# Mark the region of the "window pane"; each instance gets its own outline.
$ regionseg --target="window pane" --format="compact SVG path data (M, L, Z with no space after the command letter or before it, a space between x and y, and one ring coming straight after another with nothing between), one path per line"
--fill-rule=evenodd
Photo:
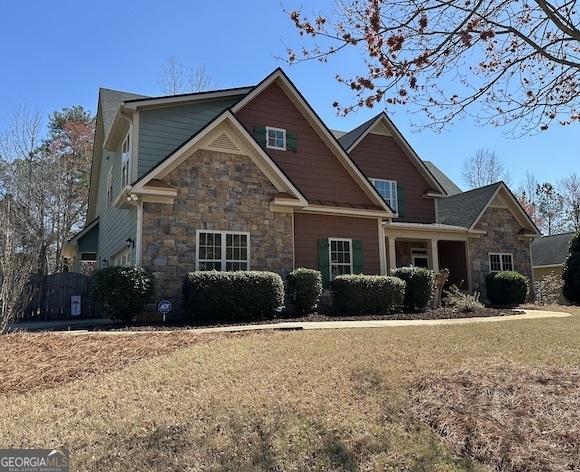
M493 271L500 271L501 269L501 262L499 254L490 254L490 270Z
M512 255L510 254L505 254L503 255L502 256L502 262L503 270L509 271L513 270L513 266Z

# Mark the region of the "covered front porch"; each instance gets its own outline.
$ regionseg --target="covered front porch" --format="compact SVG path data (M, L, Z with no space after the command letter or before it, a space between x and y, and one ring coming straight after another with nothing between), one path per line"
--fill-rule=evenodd
M455 285L464 290L471 290L469 250L468 238L481 236L477 233L471 233L467 228L438 224L402 223L385 223L384 228L387 264L387 269L390 271L396 268L411 265L428 268L435 271L449 269L448 285Z

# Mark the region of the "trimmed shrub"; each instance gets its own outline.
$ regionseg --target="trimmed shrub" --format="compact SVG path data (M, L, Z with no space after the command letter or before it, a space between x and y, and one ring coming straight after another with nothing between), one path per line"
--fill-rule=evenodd
M510 306L525 303L529 290L529 282L527 277L515 271L503 271L486 274L486 287L487 297L492 305L501 306Z
M357 275L343 275L335 278L331 283L333 294L334 311L339 314L360 315L385 314L391 312L403 304L405 293L405 282L395 277L385 276Z
M405 299L404 304L407 309L417 311L424 311L428 305L432 298L435 285L435 273L431 270L421 267L409 266L395 269L392 275L401 279L406 282L405 295Z
M312 269L302 268L298 268L289 273L287 277L288 283L288 294L294 306L295 311L299 314L304 314L312 311L317 307L318 299L323 289L322 282L321 272Z
M283 306L284 300L284 287L282 279L278 274L272 272L258 271L243 271L229 272L207 271L198 271L187 274L183 283L183 311L192 318L209 321L230 321L245 320L275 316Z
M570 240L569 254L564 264L562 275L563 283L563 294L567 300L576 304L580 304L580 233L578 233Z
M133 267L108 267L97 270L92 277L92 289L95 300L110 318L126 322L130 321L143 310L144 306L149 302L152 290L152 275L142 267L135 266Z

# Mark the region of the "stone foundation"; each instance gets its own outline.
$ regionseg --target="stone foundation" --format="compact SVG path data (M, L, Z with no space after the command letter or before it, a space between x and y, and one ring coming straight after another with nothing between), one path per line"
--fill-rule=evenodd
M181 297L181 287L184 276L195 269L196 255L196 230L201 229L250 232L250 264L252 270L269 270L284 274L293 268L293 226L291 213L271 212L269 206L277 190L248 157L205 150L199 150L163 179L180 190L173 205L150 203L144 203L143 220L143 266L152 271L155 280L154 299L167 298L176 301Z

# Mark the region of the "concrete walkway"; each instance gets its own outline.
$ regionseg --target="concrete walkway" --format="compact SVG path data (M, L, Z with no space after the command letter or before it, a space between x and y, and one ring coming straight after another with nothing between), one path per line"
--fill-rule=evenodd
M215 327L172 330L146 330L124 331L91 331L90 334L109 335L120 335L149 333L150 334L164 334L176 332L188 332L197 334L270 330L309 330L332 329L373 328L424 326L459 325L473 323L481 323L532 320L555 318L565 318L573 316L569 313L540 310L522 310L524 314L502 316L453 319L429 320L377 320L343 321L301 322L288 322ZM66 332L72 335L86 335L89 331L75 330Z

